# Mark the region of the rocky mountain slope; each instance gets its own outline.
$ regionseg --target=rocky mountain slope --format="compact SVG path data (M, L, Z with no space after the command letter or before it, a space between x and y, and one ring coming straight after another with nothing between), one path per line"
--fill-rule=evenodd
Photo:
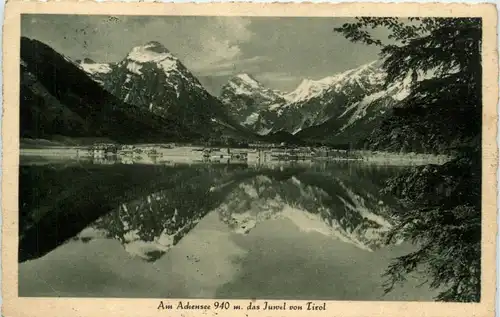
M322 140L323 142L338 143L350 143L356 146L362 145L376 127L378 127L386 118L392 114L392 109L397 106L399 101L403 99L408 95L407 82L403 82L392 85L388 87L380 87L384 82L385 79L383 75L379 78L380 82L377 86L378 90L362 95L362 98L354 102L348 103L340 114L336 113L320 124L299 131L296 135L305 140Z
M209 138L218 138L224 135L250 136L251 133L230 118L218 99L210 95L191 72L166 48L158 42L150 42L145 45L134 47L123 60L115 64L102 64L89 62L84 60L77 63L81 69L85 71L97 82L114 95L125 102L137 105L143 110L175 121L191 131Z
M225 104L227 109L231 115L244 125L249 126L258 131L258 127L253 125L256 114L267 109L269 105L278 102L286 102L280 92L274 91L266 88L252 76L246 73L242 73L237 75L230 79L228 83L222 87L220 97L221 101ZM267 127L261 127L265 129Z
M75 61L78 66L84 70L88 74L92 76L90 77L100 84L104 86L104 80L106 80L108 75L112 72L116 65L112 63L97 63L89 58L85 58L82 60L77 60Z
M104 89L71 61L48 46L38 41L22 37L21 42L20 89L20 136L24 138L51 138L55 136L78 137L103 137L122 142L132 142L144 140L166 140L174 138L195 138L195 134L184 126L175 121L160 117L152 113L142 111L137 106L121 101ZM99 70L106 69L99 66Z
M385 72L381 68L380 61L376 61L351 70L318 80L304 79L294 91L287 93L271 92L253 79L251 86L248 82L240 80L238 76L232 79L222 88L222 100L231 111L232 115L244 125L263 135L283 131L294 134L301 139L314 141L351 142L366 137L366 133L370 132L373 126L376 126L385 115L387 110L391 108L400 100L406 96L405 83L384 87Z

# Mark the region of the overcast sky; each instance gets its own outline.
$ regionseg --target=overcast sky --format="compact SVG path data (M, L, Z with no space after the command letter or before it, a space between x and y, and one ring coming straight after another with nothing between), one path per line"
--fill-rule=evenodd
M157 41L163 44L185 64L200 80L211 93L218 94L221 86L232 76L242 72L250 73L268 87L285 91L293 90L303 78L318 79L358 66L377 59L379 50L375 47L351 43L341 35L333 32L333 28L349 21L345 18L314 18L234 17L192 17L170 16L123 16L23 15L21 25L22 35L42 41L61 53L73 59L90 58L98 62L117 62L124 58L132 47L144 44L150 41ZM383 31L379 31L379 36L384 37Z

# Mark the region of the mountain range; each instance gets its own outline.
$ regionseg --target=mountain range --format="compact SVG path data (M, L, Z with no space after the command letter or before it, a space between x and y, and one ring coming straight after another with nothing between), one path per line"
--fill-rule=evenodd
M238 125L227 117L222 105L219 100L210 95L191 72L172 54L162 45L157 42L149 42L142 46L134 47L122 61L113 65L81 63L81 67L106 89L122 100L139 106L152 113L162 117L176 118L187 129L203 134L211 130L219 130L223 128L237 129Z
M113 140L130 142L143 140L207 141L224 143L253 141L298 143L362 144L378 126L392 114L392 110L398 102L408 95L408 83L403 81L388 87L384 85L386 75L379 60L350 70L317 80L305 79L292 92L283 92L267 88L251 75L244 73L236 75L223 86L219 98L210 94L176 56L160 43L151 42L135 47L118 63L96 62L88 58L73 61L40 42L26 38L21 38L21 137L48 138L59 135L74 137L107 137Z
M317 140L330 141L336 143L355 142L367 137L373 127L381 122L386 116L387 111L394 107L398 101L407 96L407 83L399 83L386 88L384 84L386 75L379 60L360 66L360 67L317 80L304 79L295 90L287 93L267 89L252 76L248 74L240 74L231 79L221 90L221 99L227 106L231 114L243 125L262 135L283 131L294 135L298 138L309 141Z
M359 143L366 139L374 128L380 124L388 115L397 102L408 94L406 83L399 83L388 87L384 86L385 74L380 61L375 61L347 71L317 80L304 79L295 90L287 93L265 87L253 75L245 73L237 74L222 87L219 98L210 95L191 72L160 43L152 42L136 47L120 62L113 64L96 63L89 60L77 61L78 66L104 88L125 102L130 102L159 115L174 116L187 125L189 130L198 130L210 123L214 118L232 128L247 135L254 133L254 138L266 141L285 141L291 143L309 143L318 141L332 143Z
M59 136L78 138L105 138L120 142L173 141L202 141L235 138L239 139L252 138L254 134L242 127L228 116L219 100L207 93L195 77L186 69L182 63L157 42L150 42L143 46L136 47L118 64L96 63L89 59L73 61L41 42L23 37L21 41L21 81L20 104L21 130L21 138L45 138L50 139Z

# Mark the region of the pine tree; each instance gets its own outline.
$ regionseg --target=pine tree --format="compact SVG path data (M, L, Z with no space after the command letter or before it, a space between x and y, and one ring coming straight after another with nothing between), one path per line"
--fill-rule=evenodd
M358 18L356 22L346 24L334 30L355 42L381 46L381 54L384 60L383 66L387 72L386 86L401 80L410 80L410 95L401 102L393 113L367 140L368 146L391 150L405 150L453 153L455 158L442 166L432 165L414 168L390 180L385 191L398 195L406 208L394 215L399 220L389 236L388 243L397 238L405 238L419 246L417 251L395 259L386 271L386 292L390 292L396 283L403 282L410 273L422 271L428 277L427 281L431 287L440 290L437 300L467 302L480 300L481 270L481 112L482 108L481 79L481 48L482 20L474 18L411 18L405 21L397 18ZM383 27L390 31L389 39L393 42L388 44L372 37L368 29ZM402 148L404 143L410 148Z
M398 81L410 80L410 95L399 104L386 124L377 129L367 141L384 146L395 140L401 145L408 136L408 132L396 135L392 132L395 127L401 129L408 128L420 141L422 150L426 152L441 152L453 149L458 146L472 146L478 149L481 124L481 75L481 19L467 18L410 18L407 22L394 18L359 18L357 23L345 24L340 28L335 29L352 41L381 46L381 53L384 60L383 66L387 72L386 86ZM372 38L367 29L384 27L390 30L389 39L394 43L384 44L381 40Z

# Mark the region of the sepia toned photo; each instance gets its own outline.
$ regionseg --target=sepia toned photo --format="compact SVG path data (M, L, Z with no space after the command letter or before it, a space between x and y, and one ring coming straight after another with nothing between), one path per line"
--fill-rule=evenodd
M272 313L300 310L335 313L331 302L483 303L485 274L495 272L484 264L485 207L490 205L490 230L495 230L494 197L485 205L485 168L493 180L495 126L485 128L485 29L497 26L486 24L482 16L415 16L409 15L279 16L196 14L175 15L21 12L15 47L18 55L17 105L11 105L18 120L16 161L17 210L10 213L15 225L7 229L17 235L15 285L18 298L125 299L162 299L149 304L151 310L213 310ZM497 115L491 102L488 119ZM485 150L491 162L485 167ZM495 182L486 191L494 194Z

